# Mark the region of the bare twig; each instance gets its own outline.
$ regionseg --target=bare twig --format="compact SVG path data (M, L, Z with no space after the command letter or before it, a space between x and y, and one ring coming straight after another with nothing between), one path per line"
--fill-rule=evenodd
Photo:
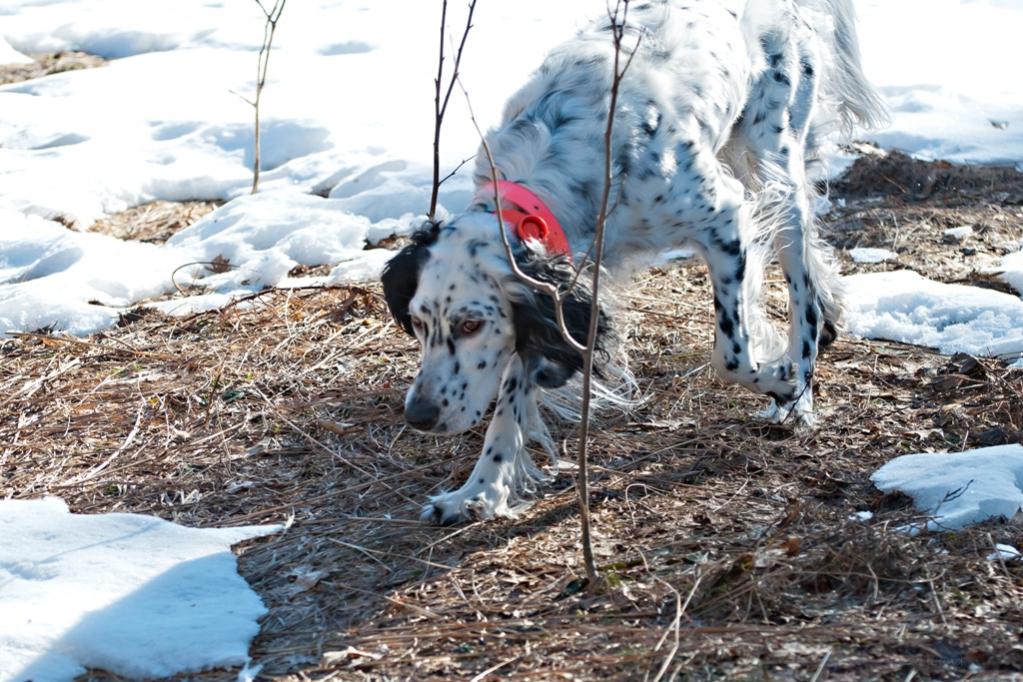
M585 570L591 587L597 584L598 576L592 549L590 526L587 459L593 368L600 309L599 304L600 271L603 257L604 231L608 214L612 180L612 144L614 117L621 83L638 48L639 40L623 66L621 62L622 42L627 19L629 0L617 0L613 10L608 8L614 42L613 71L608 116L604 138L605 156L603 193L593 241L587 254L576 270L573 286L589 259L589 254L594 252L591 286L592 297L590 321L586 343L581 343L571 335L564 318L564 292L555 285L535 279L523 272L516 261L506 231L502 228L500 232L506 256L513 272L518 279L538 291L552 297L558 328L566 343L583 355L583 385L577 480L580 508L581 538ZM481 145L489 165L494 188L495 213L500 217L501 211L500 197L497 189L498 171L488 143L477 121L467 92L460 79L456 78L466 98L471 120L481 140Z
M254 195L258 190L260 173L261 157L260 105L262 92L266 82L268 65L273 41L278 22L286 4L287 0L275 0L273 6L268 10L261 0L255 0L265 17L263 41L257 58L257 73L255 97L251 100L241 97L253 107L254 111L253 176L253 181L251 191Z
M653 682L660 682L677 654L680 647L680 632L681 620L699 587L703 576L698 574L684 602L681 599L680 593L671 585L660 579L657 580L667 586L675 596L675 616L671 624L661 637L654 649L655 654L664 643L670 633L673 637L673 644L671 649L661 665Z
M221 273L231 269L236 269L239 267L230 264L225 260L213 261L196 261L185 263L175 268L172 272L170 278L172 284L178 292L183 295L187 295L187 293L176 281L176 274L183 269L189 267L197 265L204 265L211 271L215 273Z
M440 138L443 121L455 83L458 81L460 64L468 35L472 27L472 20L477 0L470 0L466 24L456 51L451 78L442 97L442 85L444 73L444 48L447 24L447 0L442 0L442 7L437 75L435 79L435 121L433 145L433 177L431 199L428 214L429 219L433 220L435 216L441 184L460 170L469 159L465 160L442 180L440 176Z
M831 656L834 650L833 648L829 648L819 664L810 682L817 682L821 679Z
M613 12L609 9L614 45L613 72L609 108L604 137L604 185L594 238L595 247L593 263L591 289L591 310L586 348L583 353L583 379L578 461L578 484L582 545L586 572L592 584L597 578L590 531L588 480L588 442L591 406L593 366L597 337L600 308L599 303L600 278L604 249L604 237L612 183L612 145L614 121L620 85L636 53L641 35L624 65L621 65L622 42L628 14L629 0L617 0Z

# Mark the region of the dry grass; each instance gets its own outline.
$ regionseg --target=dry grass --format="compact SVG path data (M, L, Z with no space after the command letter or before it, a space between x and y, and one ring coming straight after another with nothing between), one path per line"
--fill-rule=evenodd
M860 158L834 187L834 192L845 200L845 206L836 207L830 227L830 241L838 248L871 247L886 248L898 254L895 261L874 265L857 265L843 252L842 259L847 269L866 271L909 268L941 281L970 284L1008 291L1008 286L987 273L999 265L1002 255L1020 249L1023 218L1023 183L1018 172L1010 168L958 166L944 162L930 163L915 160L898 153L892 153L885 157L869 156ZM974 233L962 240L943 233L947 228L972 227Z
M419 435L401 425L402 396L416 365L415 347L390 323L377 287L268 293L244 306L180 321L151 314L84 341L30 333L0 343L0 496L62 495L76 512L138 511L199 527L295 520L288 532L241 546L240 569L271 609L251 650L267 679L671 679L961 679L980 665L972 679L1008 679L1023 668L1023 565L987 562L993 542L1020 542L1020 525L996 521L955 534L909 537L892 529L914 518L906 499L882 496L869 484L869 473L894 456L917 451L1019 441L1023 424L1023 374L996 361L941 357L925 349L842 338L822 358L819 380L820 427L804 434L750 419L763 404L757 396L718 381L707 366L712 331L709 287L703 265L688 263L647 273L629 297L638 318L629 335L634 367L651 399L637 414L608 421L593 435L593 516L598 564L612 589L594 596L580 589L576 502L567 472L518 518L455 528L428 527L417 522L418 506L429 494L461 483L482 443L481 429L452 440ZM865 220L874 210L911 211L941 208L888 197L857 214ZM571 452L576 431L564 424L556 431ZM875 513L870 522L849 520L857 510ZM213 672L198 678L231 680L233 673Z
M109 215L99 220L89 227L87 231L109 235L120 239L156 243L163 243L177 232L192 224L224 203L223 201L202 201L174 202L158 200Z
M55 53L30 55L35 63L0 65L0 85L5 85L42 77L63 72L88 68L92 68L104 65L107 61L100 57L77 51L64 51Z

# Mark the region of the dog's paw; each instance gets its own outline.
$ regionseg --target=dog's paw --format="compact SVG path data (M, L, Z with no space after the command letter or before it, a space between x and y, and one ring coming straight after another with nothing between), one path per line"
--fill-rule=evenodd
M816 416L813 406L812 395L808 389L801 392L798 399L783 404L775 399L767 409L757 414L758 417L772 423L791 426L795 429L799 430L812 428L816 423Z
M506 502L496 490L478 488L470 489L463 488L452 492L444 493L431 497L421 512L421 521L438 525L452 525L477 520L487 520L500 516L510 516L511 511Z
M785 359L768 365L762 365L755 382L755 390L770 396L778 403L787 404L795 401L800 392L797 380L797 366Z

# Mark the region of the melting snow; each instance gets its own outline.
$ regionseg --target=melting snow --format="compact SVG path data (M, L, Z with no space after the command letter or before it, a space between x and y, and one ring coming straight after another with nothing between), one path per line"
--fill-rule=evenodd
M248 663L248 644L259 631L258 619L266 613L265 605L238 574L231 544L279 531L278 526L201 529L186 528L154 517L132 514L71 515L65 503L56 497L30 501L0 500L0 681L68 682L91 667L134 678L150 678Z
M1023 251L1018 251L1004 256L1000 265L996 270L1000 273L1000 277L1023 297Z
M1010 545L998 543L995 548L997 550L986 557L988 561L994 561L1001 560L1005 561L1018 560L1023 560L1023 555L1014 547Z
M995 517L1012 518L1023 506L1023 446L1014 444L978 449L960 453L916 454L898 457L887 463L872 475L871 479L878 488L885 492L900 491L912 497L917 508L932 517L927 524L928 529L954 530Z
M972 226L962 226L958 227L950 228L944 230L944 235L958 241L962 241L968 237L973 235L974 231Z
M881 248L859 247L848 250L850 256L855 262L863 264L875 264L896 259L897 255L895 252Z
M934 348L945 354L964 352L976 355L1016 358L1023 350L1023 299L994 290L968 286L939 283L908 270L891 272L859 274L845 277L844 283L847 289L847 327L850 333L860 337L885 339Z

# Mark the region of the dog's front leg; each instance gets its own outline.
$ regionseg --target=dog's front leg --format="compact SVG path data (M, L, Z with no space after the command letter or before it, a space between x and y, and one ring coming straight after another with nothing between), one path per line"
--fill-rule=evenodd
M528 421L534 410L537 389L528 378L519 355L513 355L503 374L495 411L486 433L483 451L466 483L459 489L432 497L421 513L424 520L447 525L475 518L482 519L512 515L520 492L535 479L538 472L525 448Z

